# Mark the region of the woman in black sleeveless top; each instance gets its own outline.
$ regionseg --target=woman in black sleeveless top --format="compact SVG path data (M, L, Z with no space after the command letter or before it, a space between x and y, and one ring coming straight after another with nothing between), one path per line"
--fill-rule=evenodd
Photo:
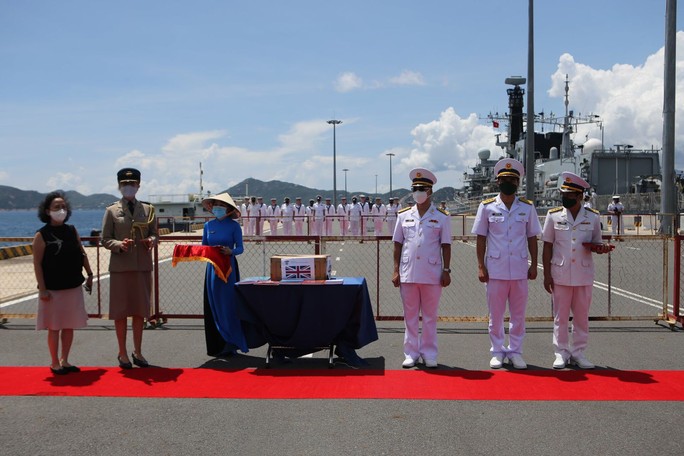
M88 275L85 285L89 290L92 286L93 274L78 234L74 226L65 224L71 214L71 209L63 193L57 191L49 193L39 207L38 214L39 219L46 223L36 234L33 243L33 263L39 291L39 305L36 326L37 330L48 329L48 346L51 358L51 370L56 376L72 372L79 372L79 368L69 363L68 358L73 339L73 329L87 326L87 316L81 284L85 281L81 271L85 268ZM58 356L60 340L61 342L61 356Z

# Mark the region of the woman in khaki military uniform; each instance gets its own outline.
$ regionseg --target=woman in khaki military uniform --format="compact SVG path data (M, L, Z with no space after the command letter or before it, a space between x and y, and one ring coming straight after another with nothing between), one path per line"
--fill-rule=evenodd
M132 363L127 354L126 342L127 334L127 318L131 316L134 350L131 356L133 364L143 368L149 365L141 351L144 321L150 314L152 283L152 249L157 241L156 222L152 205L138 201L135 196L140 186L140 172L132 168L124 168L118 172L117 177L122 195L122 199L109 206L104 214L102 232L102 245L111 252L109 269L110 273L110 295L109 318L114 321L118 343L118 354L117 359L121 368L126 369L132 368Z

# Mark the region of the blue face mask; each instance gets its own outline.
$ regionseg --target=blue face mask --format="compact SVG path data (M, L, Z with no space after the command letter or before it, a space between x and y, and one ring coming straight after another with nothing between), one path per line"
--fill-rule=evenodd
M216 206L212 208L212 213L217 219L221 219L225 217L227 213L227 209L225 207L221 206Z

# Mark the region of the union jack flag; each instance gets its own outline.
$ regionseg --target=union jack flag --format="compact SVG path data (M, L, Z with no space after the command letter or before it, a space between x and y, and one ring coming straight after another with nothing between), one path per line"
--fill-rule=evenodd
M312 279L312 268L310 264L306 265L298 264L285 264L285 272L284 279Z

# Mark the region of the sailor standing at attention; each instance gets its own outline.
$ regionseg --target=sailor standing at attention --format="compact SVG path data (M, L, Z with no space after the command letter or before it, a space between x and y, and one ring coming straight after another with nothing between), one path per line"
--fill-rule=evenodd
M397 218L397 213L401 208L398 203L398 199L393 197L389 197L389 203L386 207L386 219L389 233L393 233L395 226Z
M294 222L295 232L295 236L300 236L304 235L304 223L306 220L306 208L303 206L301 197L296 197L295 203L292 209L292 214Z
M330 197L326 197L324 206L324 230L322 234L326 236L333 236L333 223L336 217L336 209L334 205L332 205Z
M281 214L281 210L277 203L277 198L271 198L271 205L267 207L266 212L267 218L269 223L270 231L270 235L275 236L277 235L277 229Z
M611 219L612 235L624 235L624 229L622 217L622 213L624 212L624 205L620 201L620 197L616 195L612 197L612 202L607 206L607 211L610 215Z
M347 202L347 197L341 197L341 202L338 206L337 210L337 214L339 222L340 230L340 235L344 236L348 235L349 225L348 213L349 211L349 206Z
M283 234L286 236L292 236L292 223L294 220L294 208L290 203L290 198L286 197L284 202L282 206L280 206L280 215L283 221ZM299 202L299 207L302 207L302 201L300 197Z
M544 287L553 297L553 315L554 319L553 338L555 357L552 368L563 369L569 361L584 369L590 369L595 367L584 355L588 340L589 310L591 304L594 275L593 251L599 254L610 252L611 246L602 243L599 211L582 206L582 192L590 186L584 179L570 172L564 172L561 176L561 184L562 206L549 210L546 217L542 234L543 246L542 262L544 267ZM573 316L572 338L569 333L569 325L570 311Z
M374 236L381 236L383 228L386 218L387 210L380 197L376 197L375 203L371 208L371 216L373 220L374 228Z
M433 173L423 168L415 168L409 173L415 205L399 211L397 223L393 234L394 250L393 256L394 270L392 281L395 287L399 287L403 305L405 326L403 368L410 368L422 359L426 367L435 369L438 365L437 322L439 302L443 288L451 284L451 226L449 217L434 206L431 201L432 187L437 180ZM418 334L421 314L423 323L422 334Z
M499 160L493 169L500 189L499 196L480 202L472 231L477 237L476 249L479 281L485 283L489 317L488 329L491 343L490 367L494 369L501 368L507 358L516 369L526 369L527 365L522 357L522 347L525 334L525 316L528 297L528 280L534 280L537 275L537 236L542 232L533 202L516 196L516 192L525 171L522 163L510 158ZM509 330L509 344L505 347L504 315L508 301L510 319Z

